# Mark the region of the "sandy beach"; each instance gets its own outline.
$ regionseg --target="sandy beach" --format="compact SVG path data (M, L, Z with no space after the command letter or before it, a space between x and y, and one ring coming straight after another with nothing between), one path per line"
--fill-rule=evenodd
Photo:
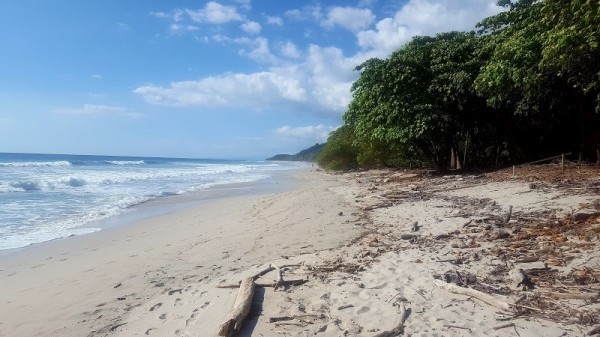
M295 175L291 191L217 199L188 209L87 235L32 246L15 253L0 256L0 336L214 336L231 310L239 290L224 287L278 266L285 280L306 280L303 284L280 287L256 287L250 313L237 336L553 336L581 336L598 330L600 278L600 213L598 168L588 168L581 175L576 167L570 175L556 179L530 172L513 178L506 172L484 175L430 177L410 172L373 171L335 175L307 170ZM439 281L490 295L496 306L471 295L456 294L439 285ZM527 291L513 283L515 271L536 285ZM275 269L256 278L256 283L273 283L277 278Z

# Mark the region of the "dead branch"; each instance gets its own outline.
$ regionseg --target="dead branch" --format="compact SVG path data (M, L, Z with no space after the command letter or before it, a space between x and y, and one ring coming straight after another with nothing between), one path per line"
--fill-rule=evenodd
M222 336L231 337L240 330L243 321L250 311L255 286L254 277L250 277L243 280L240 285L240 289L237 296L232 310L223 324L219 327L218 336Z
M508 323L506 324L505 324L493 327L493 330L498 330L506 328L515 326L515 324L513 323Z
M296 286L301 285L309 281L307 280L309 279L293 279L291 280L285 280L278 286L283 287ZM255 282L255 286L257 287L261 287L266 288L275 286L275 283L271 282ZM218 288L239 288L240 284L238 283L236 284L222 284L215 286Z
M478 299L482 301L499 309L507 311L511 311L511 305L508 303L495 297L485 293L476 290L471 288L460 287L454 284L450 283L446 283L440 280L435 279L434 282L435 285L452 293L465 295L473 297Z
M381 332L374 336L375 337L392 337L397 336L403 334L404 330L404 323L406 319L406 308L404 304L404 302L400 302L400 320L396 327L395 327L391 330Z

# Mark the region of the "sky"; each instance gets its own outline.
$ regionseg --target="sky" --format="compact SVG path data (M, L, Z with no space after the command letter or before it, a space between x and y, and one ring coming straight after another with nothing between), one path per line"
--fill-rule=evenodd
M0 13L0 152L91 154L233 159L261 159L279 153L294 153L327 139L328 134L342 124L341 117L351 99L350 87L359 75L353 68L372 57L385 58L416 35L429 35L452 30L473 30L477 22L500 11L493 0L375 0L333 1L267 0L169 1L147 0L25 0L21 1L3 1Z

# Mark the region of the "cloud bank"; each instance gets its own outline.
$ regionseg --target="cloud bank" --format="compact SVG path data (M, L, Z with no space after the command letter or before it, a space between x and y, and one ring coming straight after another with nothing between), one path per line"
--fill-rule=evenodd
M359 75L353 69L359 64L372 57L384 58L410 40L414 35L431 35L441 32L455 30L471 30L479 20L502 11L495 4L495 0L410 0L396 10L393 16L377 18L368 7L369 2L363 3L363 7L338 6L324 9L319 5L310 5L287 11L280 16L263 15L263 24L282 27L287 23L281 18L291 21L309 21L328 30L341 29L352 33L358 51L351 55L345 55L341 47L310 44L301 49L290 41L273 41L267 36L260 36L263 27L259 22L249 20L233 6L225 6L212 1L199 10L178 10L171 14L153 13L158 17L166 17L176 22L186 15L196 23L223 24L234 21L242 21L241 31L249 35L258 35L254 38L214 35L207 40L239 46L238 54L268 67L258 72L242 73L226 73L220 75L156 85L150 84L140 86L132 92L143 97L148 103L170 106L228 107L254 110L283 109L326 116L336 119L345 111L351 99L350 87ZM246 0L244 9L250 8L250 2Z

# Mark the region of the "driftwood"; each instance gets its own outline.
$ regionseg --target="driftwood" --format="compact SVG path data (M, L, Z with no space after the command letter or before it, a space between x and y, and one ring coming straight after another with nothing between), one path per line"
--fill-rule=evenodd
M306 279L292 279L290 280L285 280L278 286L286 288L285 287L301 285L309 281ZM276 283L270 282L255 282L255 286L258 287L268 288L269 287L273 287L277 284ZM222 284L215 286L218 288L239 288L241 284L237 283L234 283L236 284Z
M274 286L273 285L275 291L280 287L282 286L284 282L283 277L283 273L282 269L276 266L275 264L271 263L271 267L272 267L277 271L278 279L275 281Z
M302 315L281 316L270 317L268 320L269 323L272 323L284 321L298 320L303 322L307 322L307 319L322 319L326 317L322 314L300 314Z
M473 297L478 299L486 303L499 309L507 311L511 311L511 305L508 303L488 294L469 288L460 287L454 284L444 282L436 279L434 282L435 285L452 293L465 295Z
M404 330L404 323L406 319L406 308L403 302L401 302L400 305L400 322L391 330L381 332L374 336L375 337L394 337L403 334Z
M514 327L516 325L513 323L508 323L506 324L505 324L493 327L493 330L498 330L510 327Z
M239 291L232 310L223 324L219 327L218 336L223 336L230 337L240 330L243 321L250 311L255 285L253 276L245 279L241 282Z
M541 296L549 297L559 299L572 299L591 300L595 300L600 299L600 293L570 293L550 292L535 292Z

